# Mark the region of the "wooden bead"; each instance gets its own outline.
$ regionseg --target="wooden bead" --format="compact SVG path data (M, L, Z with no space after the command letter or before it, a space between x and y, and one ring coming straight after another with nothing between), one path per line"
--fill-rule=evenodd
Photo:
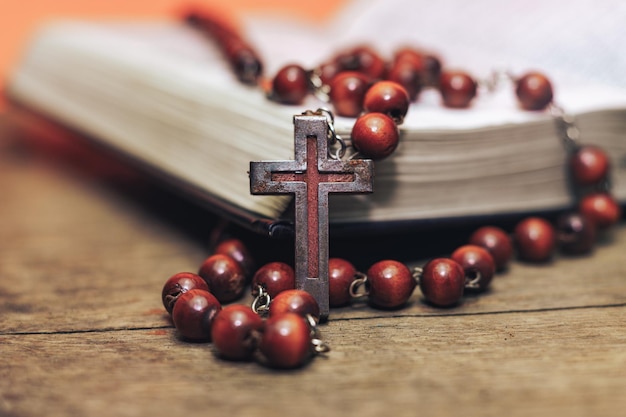
M365 46L358 46L337 56L335 60L342 69L346 71L356 71L365 75L370 79L381 79L384 77L386 66L384 61L372 48Z
M252 296L258 296L258 286L262 286L267 292L272 299L282 292L288 290L295 289L295 273L293 268L288 264L281 262L270 262L259 269L255 274L252 281Z
M465 274L462 267L454 260L446 258L437 258L428 262L423 268L419 283L422 294L427 302L438 307L449 307L458 303L463 296L465 284Z
M451 71L447 72L443 72L440 77L439 86L444 106L452 108L464 108L468 107L475 96L477 92L477 84L475 80L465 72L457 71Z
M347 117L356 117L363 111L363 100L366 92L370 85L369 78L365 75L358 72L350 71L343 72L334 77L330 84L329 98L337 115Z
M469 240L469 244L480 246L486 249L492 256L497 270L501 270L507 267L513 253L513 245L511 239L505 231L500 228L493 226L485 226L476 230L471 236Z
M437 85L441 75L442 66L440 58L434 55L430 54L424 54L424 69L422 73L422 77L424 85L433 86Z
M416 282L407 266L397 261L389 260L384 260L376 263L369 268L367 272L367 283L369 290L369 301L372 306L387 309L395 309L403 306L411 296L416 285Z
M580 213L587 217L596 227L599 230L606 229L618 222L621 216L621 208L615 199L609 193L593 193L582 198L579 204L579 209Z
M234 70L239 80L244 83L250 85L255 85L257 82L263 71L262 63L251 49L240 49L234 56L232 60Z
M197 341L204 340L210 340L212 323L216 314L221 310L221 305L215 296L207 291L195 288L181 294L176 302L172 311L172 319L177 330L180 336L185 339Z
M216 247L214 253L227 255L234 259L242 269L247 279L249 279L255 269L255 261L248 249L242 241L238 239L231 238L220 242Z
M410 101L415 101L422 89L422 79L421 72L411 65L404 62L399 62L394 64L388 72L387 76L387 80L398 83L400 85L406 90Z
M517 80L516 89L516 93L521 107L526 110L542 110L552 102L553 96L552 86L547 77L540 73L535 72L531 72L526 74Z
M382 113L387 115L397 124L401 124L408 111L410 100L407 92L400 84L390 81L379 81L372 85L365 94L364 101L364 108L366 112L375 113Z
M420 73L421 85L428 86L438 85L441 74L442 65L440 60L437 56L410 48L401 48L394 54L393 66L408 64Z
M366 158L377 160L383 159L394 152L399 142L399 132L397 127L393 120L387 115L380 113L367 113L357 119L353 127L351 135L353 146Z
M237 78L243 83L250 85L256 85L263 71L262 63L254 51L240 39L236 37L229 37L224 41L226 42L223 47L225 53Z
M309 324L300 315L293 313L285 313L269 317L265 324L261 340L259 344L259 351L270 367L286 369L299 367L305 364L312 355L311 331Z
M261 331L263 327L263 320L247 306L235 304L224 307L221 311L217 313L212 323L211 336L212 342L221 357L230 360L247 360L251 358L253 352L257 346L257 336Z
M322 63L318 68L318 73L321 80L324 85L330 85L335 76L344 70L335 60L330 61Z
M596 239L596 226L588 219L579 213L567 213L560 216L557 220L558 242L562 251L569 254L582 254L591 252Z
M514 230L514 237L519 257L524 260L534 262L543 262L548 261L551 257L555 248L556 240L555 232L553 226L547 221L541 218L535 217L530 217L523 220L517 224Z
M352 298L350 294L350 287L355 278L356 272L357 272L354 266L349 262L343 259L337 258L330 258L328 263L329 269L329 303L330 307L337 307L349 304Z
M395 51L393 59L394 64L404 64L408 65L421 72L425 69L424 54L417 50L409 47L405 47L399 49Z
M245 276L242 269L236 261L229 256L221 254L214 254L206 259L202 264L198 273L207 283L212 292L221 303L226 303L231 302L241 297L244 293L246 282Z
M570 158L570 166L572 178L576 184L584 186L597 184L606 179L609 171L609 159L603 150L595 146L583 146L576 151Z
M162 291L162 301L167 312L171 314L175 303L178 297L189 290L198 288L206 291L210 291L208 286L204 279L196 274L189 272L182 272L174 275L169 278L164 285Z
M269 311L269 317L286 313L294 313L303 317L309 314L319 321L320 311L318 303L312 295L305 291L296 289L291 290L287 290L280 293L274 298L270 304Z
M455 250L450 257L459 264L463 268L466 281L466 288L484 291L488 287L492 280L495 273L495 263L490 253L485 249L476 245L464 245ZM469 282L474 285L468 287Z
M273 79L272 88L272 98L284 104L301 104L304 100L309 92L309 78L305 69L298 65L291 64L280 69Z

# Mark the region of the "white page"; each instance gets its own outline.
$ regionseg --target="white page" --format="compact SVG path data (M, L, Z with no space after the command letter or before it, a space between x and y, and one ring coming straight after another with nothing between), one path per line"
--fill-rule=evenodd
M388 54L400 44L413 44L439 52L450 67L464 68L479 75L496 68L506 67L515 70L542 69L557 77L563 76L626 88L626 49L623 43L626 38L626 2L619 0L538 0L511 1L501 0L356 0L350 3L331 21L315 26L308 22L292 21L290 29L284 18L254 15L246 19L247 29L262 51L268 62L268 69L273 70L289 59L297 59L308 65L319 62L319 57L328 57L336 48L367 42ZM312 41L301 36L306 30L318 39ZM278 27L267 28L279 21ZM300 45L312 49L306 52Z
M495 70L507 70L519 76L529 70L538 70L547 74L554 85L556 103L572 114L626 106L626 50L622 42L626 37L626 2L615 0L573 0L566 3L561 0L523 1L475 0L416 1L412 0L358 0L350 3L333 19L321 24L288 19L284 17L253 15L245 19L247 33L259 50L266 64L266 74L271 77L283 64L296 62L310 69L343 48L363 44L373 45L384 58L390 58L398 46L415 45L438 53L447 67L469 71L476 78L485 79ZM549 117L547 113L528 112L519 109L511 85L503 85L496 94L487 94L482 90L470 109L461 111L442 108L438 94L426 92L410 110L404 125L405 129L472 129L514 123L521 123ZM351 122L339 120L340 127Z

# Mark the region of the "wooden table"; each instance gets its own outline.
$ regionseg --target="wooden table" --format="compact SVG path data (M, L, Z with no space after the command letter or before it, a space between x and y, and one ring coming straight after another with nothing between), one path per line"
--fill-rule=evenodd
M205 224L180 220L200 217L195 210L163 196L143 195L132 183L120 189L82 169L66 168L23 149L4 131L0 145L0 416L112 415L119 416L295 415L300 416L409 416L426 415L475 416L624 416L626 411L626 229L623 224L600 244L592 257L556 258L548 265L513 264L507 273L497 277L489 294L466 298L462 305L452 309L435 309L422 302L418 290L407 307L397 311L380 311L361 304L331 312L330 321L320 329L333 351L297 371L277 372L252 363L234 363L217 359L210 344L180 342L161 305L160 293L163 282L176 271L195 270L207 254ZM403 241L405 249L418 239ZM341 241L333 247L341 253Z

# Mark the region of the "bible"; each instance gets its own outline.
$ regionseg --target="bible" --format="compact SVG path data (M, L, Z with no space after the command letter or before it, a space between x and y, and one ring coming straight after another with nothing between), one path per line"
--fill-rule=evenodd
M251 196L248 172L249 161L282 160L294 157L293 116L329 105L312 96L301 106L282 105L269 100L261 89L238 83L216 45L181 21L106 22L64 21L49 24L36 33L6 87L13 106L30 110L82 134L146 170L185 195L206 204L207 208L256 230L271 234L274 226L289 223L293 216L292 195ZM374 194L330 197L330 230L402 228L427 222L443 222L564 210L574 203L567 184L566 153L556 131L554 118L550 113L519 110L512 89L504 87L488 94L482 91L468 110L444 109L436 90L424 90L400 127L400 143L394 155L375 164ZM617 87L555 79L555 101L576 118L582 144L600 145L611 156L613 193L620 202L626 201L626 92ZM312 66L343 46L359 41L361 34L348 31L343 39L329 27L325 35L317 28L277 19L245 20L244 30L266 58L266 75L271 75L282 65L293 62ZM339 136L349 137L354 119L337 117L334 124ZM366 30L372 28L374 11L385 2L374 2L359 24ZM411 27L394 29L408 33Z

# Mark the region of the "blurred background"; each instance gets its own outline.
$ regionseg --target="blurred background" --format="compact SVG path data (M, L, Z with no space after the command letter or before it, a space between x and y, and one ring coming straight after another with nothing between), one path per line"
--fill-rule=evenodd
M0 85L4 81L36 29L49 19L70 18L135 19L176 18L182 10L192 5L204 7L238 17L250 14L285 15L318 23L331 22L326 28L332 28L333 16L341 23L338 33L343 40L353 40L352 34L361 37L368 33L371 39L363 39L383 48L390 44L396 45L399 39L418 40L442 53L450 65L466 67L471 70L482 70L479 65L472 65L471 61L479 61L489 68L499 65L513 63L532 64L538 69L544 68L619 87L626 88L626 50L623 43L626 38L626 2L619 0L496 0L443 0L438 2L414 0L317 0L313 2L300 2L284 0L129 0L39 0L21 1L1 0L0 11ZM485 54L488 59L475 59L476 52ZM383 22L379 30L370 30L377 22ZM412 28L412 34L404 33L407 26Z
M26 46L32 35L40 25L51 19L80 18L111 18L132 19L175 18L186 7L193 4L203 6L222 11L228 15L234 16L238 14L264 12L291 15L301 18L313 20L323 20L333 15L347 0L316 0L313 8L309 2L300 2L285 0L241 0L192 2L181 0L41 0L20 1L1 0L0 11L0 85L4 87L4 83L12 68L19 60L21 52Z

